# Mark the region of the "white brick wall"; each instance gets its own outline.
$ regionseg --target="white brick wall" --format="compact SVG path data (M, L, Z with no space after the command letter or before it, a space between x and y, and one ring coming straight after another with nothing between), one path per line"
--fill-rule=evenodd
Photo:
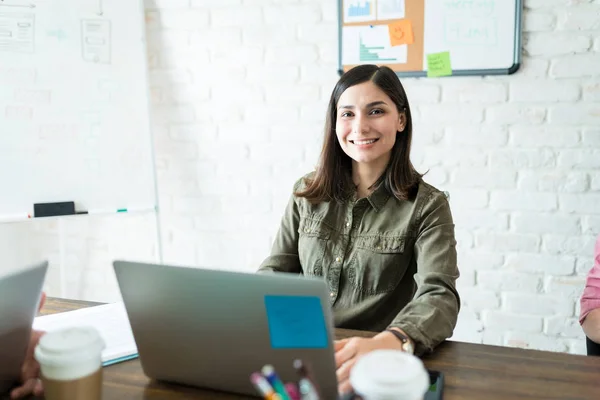
M463 305L454 339L557 351L584 352L583 335L577 323L578 303L587 270L591 267L593 243L600 230L600 6L597 1L554 0L525 0L523 65L517 73L510 76L403 80L415 115L413 161L430 182L449 192L456 225ZM313 168L319 152L327 99L337 78L337 2L333 0L146 0L149 62L164 254L166 262L252 271L266 256L295 179ZM74 296L104 300L113 299L116 285L108 270L109 260L117 255L146 257L147 251L115 247L115 240L81 240L69 253L70 266L90 260L85 280L77 271L68 279L82 281ZM45 235L38 247L56 260L55 228L40 231ZM73 237L90 234L88 227L74 227ZM140 249L152 240L145 235L138 240ZM112 227L97 228L109 238Z

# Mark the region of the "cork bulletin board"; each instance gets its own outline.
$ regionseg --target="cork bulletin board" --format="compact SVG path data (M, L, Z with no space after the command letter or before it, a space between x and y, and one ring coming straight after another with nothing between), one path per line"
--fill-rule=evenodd
M434 77L464 75L487 75L512 74L518 70L520 62L522 0L339 0L339 70L340 74L360 64L373 64L389 66L401 76L425 76Z

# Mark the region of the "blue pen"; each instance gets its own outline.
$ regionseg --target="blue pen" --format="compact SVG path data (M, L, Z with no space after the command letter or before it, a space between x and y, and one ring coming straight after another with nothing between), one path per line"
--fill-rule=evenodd
M283 383L276 373L274 367L271 365L265 365L262 369L262 373L263 375L271 385L277 394L281 396L282 400L291 400L287 393L287 392Z

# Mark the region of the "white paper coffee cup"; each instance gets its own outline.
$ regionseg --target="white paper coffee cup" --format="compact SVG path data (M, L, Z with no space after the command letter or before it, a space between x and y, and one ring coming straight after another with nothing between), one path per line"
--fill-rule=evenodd
M91 327L72 327L49 332L42 336L35 350L35 358L39 362L42 376L47 379L59 381L69 381L78 379L92 374L102 367L102 354L105 344L96 329Z
M355 392L362 396L364 400L422 400L429 387L430 382L429 375L422 362L419 358L408 353L396 350L375 350L359 358L350 373L350 382Z

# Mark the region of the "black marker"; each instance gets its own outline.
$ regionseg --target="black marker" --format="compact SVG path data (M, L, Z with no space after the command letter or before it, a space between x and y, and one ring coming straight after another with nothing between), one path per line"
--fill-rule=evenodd
M311 377L308 369L302 361L296 358L293 363L294 368L299 375L300 379L298 384L301 396L301 400L318 400L322 399L322 398L316 385Z

